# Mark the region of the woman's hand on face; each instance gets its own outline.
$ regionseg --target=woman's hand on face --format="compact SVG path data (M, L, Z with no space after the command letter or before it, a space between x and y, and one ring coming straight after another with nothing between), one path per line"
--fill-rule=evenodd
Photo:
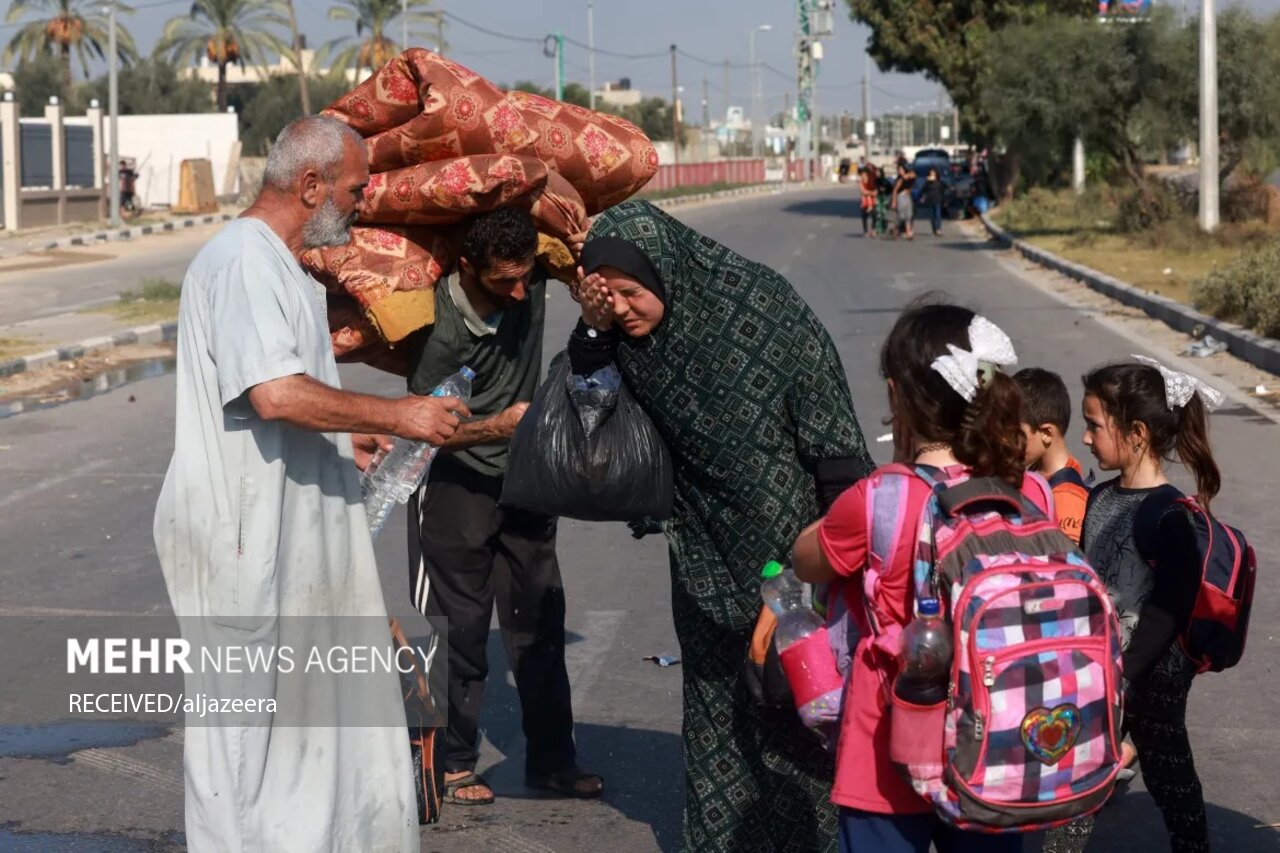
M584 277L579 288L579 293L583 319L589 325L598 329L608 329L613 323L614 319L612 293L602 276L594 273Z

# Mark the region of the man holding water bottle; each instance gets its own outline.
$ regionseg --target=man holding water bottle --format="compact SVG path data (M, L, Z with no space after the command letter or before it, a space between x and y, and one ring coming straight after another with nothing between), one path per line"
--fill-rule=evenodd
M426 483L409 503L410 592L414 604L438 630L448 631L448 719L445 786L446 803L481 806L494 802L493 790L474 772L479 755L479 718L488 670L486 649L494 602L521 704L526 748L526 784L572 797L599 797L604 781L577 768L569 681L565 661L565 598L555 550L556 518L498 506L511 436L533 397L541 374L547 276L536 264L537 232L526 209L502 208L472 220L458 265L435 289L435 323L411 337L409 390L424 395L466 364L476 372L470 404L475 420L462 424L433 462Z
M413 397L390 399L342 391L326 324L324 290L298 264L305 248L345 243L369 180L366 148L358 135L334 119L311 115L285 127L267 159L262 192L249 209L219 232L195 257L184 279L178 323L175 448L155 513L154 538L169 595L185 638L214 647L325 648L353 625L386 643L387 615L353 457L372 448L364 438L355 449L349 433L387 433L440 445L453 436L468 408L458 399ZM186 691L218 703L239 698L247 685L278 706L265 715L230 714L213 721L191 721L185 735L185 839L189 850L418 851L419 841L410 753L399 681L394 672L360 683L361 689L333 690L331 681L299 679L286 691L274 679L284 668L261 679L233 674L224 679L201 668L187 672Z

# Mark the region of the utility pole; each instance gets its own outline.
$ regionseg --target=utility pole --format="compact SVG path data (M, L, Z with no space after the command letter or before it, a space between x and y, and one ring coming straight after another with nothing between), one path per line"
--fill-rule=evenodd
M677 45L673 43L670 47L671 60L672 88L671 108L674 160L674 164L678 167L680 163L681 136L678 103L677 56Z
M441 13L435 13L435 19L437 34L436 48L439 55L443 57L445 50L444 27L444 15Z
M729 109L732 105L730 91L731 86L730 63L726 57L723 64L724 84L723 94L724 92L724 116L726 123L728 120L728 113Z
M298 30L295 9L293 0L286 0L286 4L290 28L292 35L292 46L295 53L295 58L299 81L299 90L301 107L303 115L309 115L311 111L305 63L302 40ZM407 46L407 37L405 42Z
M108 99L110 136L109 155L110 204L109 222L112 228L118 228L122 225L120 213L119 142L118 117L119 113L116 5L115 0L109 0L108 11L109 21L108 70Z
M771 24L760 24L752 28L749 37L749 71L751 91L750 107L752 150L752 156L756 158L760 157L760 143L761 135L759 110L760 94L760 77L758 64L756 60L755 41L756 35L760 32L766 32L772 29Z
M401 42L401 51L407 50L409 46L409 30L408 7L408 0L401 0L401 31L402 35ZM291 20L293 16L292 0L286 0L289 4Z
M1077 134L1074 140L1073 145L1072 168L1072 185L1074 193L1082 196L1086 187L1086 174L1085 151L1083 138Z
M862 80L861 93L862 117L863 131L860 135L865 134L866 125L870 118L870 91L869 87L870 67L870 59L869 54L864 54L864 74Z
M553 59L555 90L555 99L563 102L564 94L564 39L562 34L558 31L547 36L544 42L544 56Z
M706 129L710 127L709 106L709 82L704 74L703 82L702 111L702 120L703 128Z
M1216 14L1214 0L1202 0L1200 27L1200 152L1199 220L1201 229L1207 232L1215 231L1219 223L1219 156L1216 42Z
M590 89L589 96L589 105L593 111L596 107L595 51L594 46L594 0L588 0L588 26L589 82Z

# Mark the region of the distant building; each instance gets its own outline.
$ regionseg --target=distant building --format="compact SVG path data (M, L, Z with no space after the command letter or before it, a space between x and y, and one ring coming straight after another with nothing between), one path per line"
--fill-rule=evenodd
M601 90L596 93L597 102L616 107L637 106L643 99L642 91L631 88L631 82L629 78L622 78L615 82L606 82Z
M237 64L229 64L226 69L226 81L228 86L251 85L259 84L269 77L296 75L297 70L293 63L283 57L278 57L274 63L264 66L248 63L242 67ZM197 79L211 85L217 85L219 72L217 64L209 60L207 56L203 56L199 65L182 68L179 73L186 79ZM330 70L315 67L315 51L304 48L301 52L302 60L310 76L326 76ZM352 84L357 83L357 72L348 68L345 75L348 82ZM361 77L368 76L366 71Z

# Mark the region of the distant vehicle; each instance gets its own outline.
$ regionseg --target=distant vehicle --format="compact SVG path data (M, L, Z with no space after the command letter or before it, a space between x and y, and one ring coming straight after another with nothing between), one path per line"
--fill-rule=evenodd
M912 169L916 174L916 180L913 186L913 197L918 200L930 169L936 169L943 184L944 192L944 208L951 217L962 216L971 192L972 181L964 170L956 168L949 153L944 149L937 148L931 149L925 148L917 152L912 163Z

